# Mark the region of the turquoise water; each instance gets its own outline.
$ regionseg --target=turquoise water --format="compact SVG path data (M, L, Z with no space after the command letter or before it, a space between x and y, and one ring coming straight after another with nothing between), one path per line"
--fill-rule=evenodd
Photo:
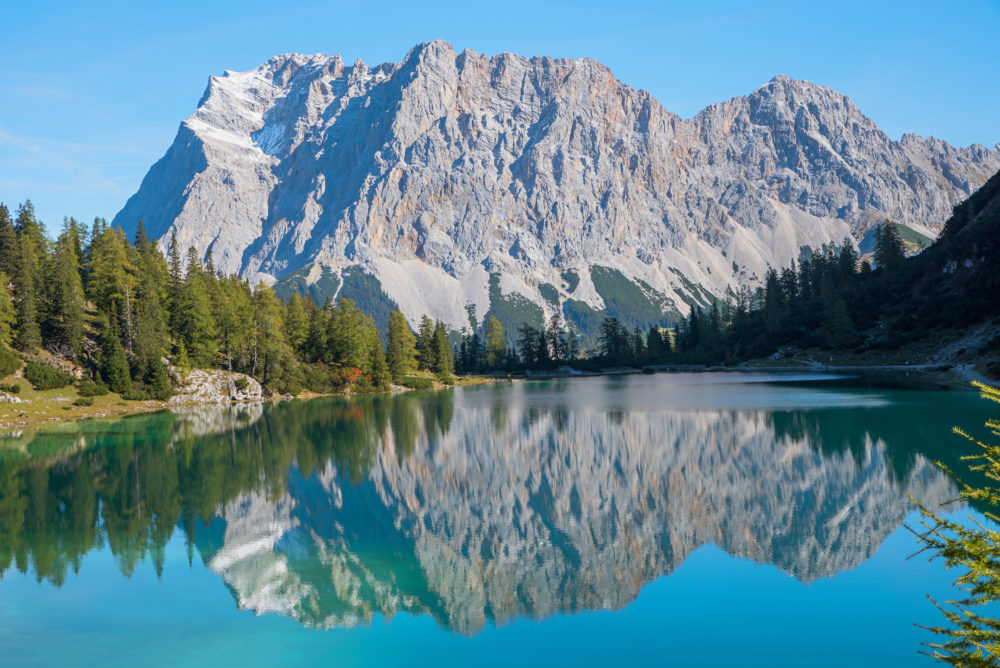
M975 431L991 415L975 394L852 388L825 375L694 374L594 378L498 385L350 401L326 399L261 406L216 407L63 427L41 435L8 435L0 461L0 651L2 665L501 665L894 665L928 665L917 653L928 634L913 625L940 621L926 594L947 598L952 576L924 558L908 559L916 545L902 524L915 521L907 492L931 505L954 497L954 487L929 462L935 458L954 463L965 447L949 431L956 423Z

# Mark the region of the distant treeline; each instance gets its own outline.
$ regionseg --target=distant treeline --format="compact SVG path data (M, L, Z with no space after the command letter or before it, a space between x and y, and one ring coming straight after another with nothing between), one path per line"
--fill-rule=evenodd
M543 329L522 323L510 338L492 311L481 326L470 308L468 327L457 333L425 316L414 333L400 311L390 312L384 340L372 319L350 299L327 300L323 305L296 293L282 302L267 285L216 272L210 251L203 262L193 247L182 256L177 238L171 238L165 257L140 224L133 242L98 218L89 231L70 217L55 242L49 240L29 201L19 207L13 221L6 206L0 205L0 282L10 288L10 298L0 301L0 377L11 373L22 363L5 344L29 353L42 346L59 357L83 364L95 381L128 398L164 397L171 393L165 358L180 366L216 367L246 373L258 379L268 391L295 394L305 388L325 393L350 388L357 392L382 390L392 383L429 387L431 374L450 384L454 374L551 370L565 364L584 369L630 366L733 362L770 355L783 347L862 352L869 349L897 349L936 330L963 328L1000 314L1000 173L954 211L938 240L919 255L907 259L895 226L887 222L876 230L873 265L860 259L851 241L818 249L782 271L770 269L757 289L743 288L706 308L695 306L683 321L630 330L613 316L602 319L597 348L582 350L579 335L556 313ZM993 339L987 348L1000 350L1000 339Z
M966 201L956 206L937 241L921 253L907 259L897 226L886 220L875 232L872 262L860 258L851 240L804 254L796 264L782 270L769 269L758 288L745 287L706 308L693 306L687 317L671 328L655 326L646 331L626 329L617 318L605 318L601 324L598 348L577 359L574 344L565 343L557 319L546 334L522 325L516 351L508 351L504 365L508 368L550 368L565 361L582 368L676 364L724 364L768 356L785 349L862 353L871 350L893 351L935 335L950 336L947 332L985 323L1000 324L1000 172ZM1000 376L1000 338L995 329L977 355L995 375Z

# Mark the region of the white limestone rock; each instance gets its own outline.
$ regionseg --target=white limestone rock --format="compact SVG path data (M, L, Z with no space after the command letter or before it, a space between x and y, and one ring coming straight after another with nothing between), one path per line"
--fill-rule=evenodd
M168 367L175 385L174 394L167 402L173 405L221 403L239 401L260 401L263 395L261 386L258 381L245 374L220 370L210 370L198 369L186 371L177 367Z
M489 272L526 285L524 296L551 310L537 289L543 282L555 285L561 295L601 306L599 296L570 291L560 276L570 268L585 278L592 265L609 266L650 285L685 313L682 278L717 294L795 260L802 247L856 239L887 217L933 237L952 210L1000 167L1000 146L955 148L940 140L909 135L892 141L845 96L827 87L779 75L748 95L710 106L689 120L671 113L647 93L619 82L605 66L592 59L527 58L507 53L489 57L436 41L415 46L400 63L345 65L339 56L284 54L252 70L212 77L197 112L183 122L174 143L113 221L131 234L141 219L151 236L163 242L176 232L179 243L213 255L217 268L268 282L311 264L337 270L358 264L376 276L412 322L425 313L459 327L466 323L465 304L475 303L481 316L488 307L486 288Z

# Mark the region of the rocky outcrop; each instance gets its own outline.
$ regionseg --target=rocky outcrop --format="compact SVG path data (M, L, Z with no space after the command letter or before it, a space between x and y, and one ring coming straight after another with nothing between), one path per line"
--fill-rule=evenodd
M256 380L245 374L220 370L210 370L198 369L187 371L177 367L168 367L175 386L174 393L169 400L170 405L199 404L207 404L240 401L260 401L263 396L262 387Z
M357 265L374 277L413 323L424 313L464 327L468 303L482 315L502 296L521 295L548 314L570 299L600 310L609 292L591 278L593 266L612 268L641 289L665 313L686 312L687 306L762 276L768 266L785 266L805 248L862 236L886 217L933 237L951 211L1000 167L1000 147L953 147L937 139L905 135L899 142L889 138L844 95L818 84L777 76L748 95L710 106L690 120L674 115L645 92L622 84L598 61L455 53L449 44L437 41L414 47L401 62L370 67L359 61L349 66L339 56L284 54L254 69L212 78L197 111L183 123L173 144L113 222L131 233L140 219L154 238L165 240L174 232L182 246L212 251L217 268L256 280L294 277L300 288ZM490 275L499 276L499 293L489 291Z

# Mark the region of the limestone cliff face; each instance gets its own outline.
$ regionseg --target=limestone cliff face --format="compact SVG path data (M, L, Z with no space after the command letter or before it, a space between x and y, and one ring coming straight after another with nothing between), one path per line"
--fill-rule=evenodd
M386 433L372 470L358 485L332 464L307 480L294 474L285 494L276 500L251 491L218 511L224 521L207 564L226 580L241 606L261 612L277 611L312 627L364 624L373 614L403 611L432 614L442 625L461 633L476 633L488 622L502 623L521 615L541 617L561 612L624 607L646 583L677 568L695 550L709 542L735 556L775 565L805 582L835 574L867 560L912 508L906 492L931 505L953 496L953 486L920 455L901 478L891 470L883 443L866 437L851 451L828 454L806 437L778 436L768 411L565 410L558 407L477 405L458 396L448 433L425 430L410 455L397 451L393 432Z
M489 274L499 274L502 294L520 293L549 312L555 307L538 290L548 282L559 294L600 308L604 301L589 278L592 265L611 267L662 296L665 307L685 312L694 284L717 294L797 257L801 248L860 236L886 216L932 236L956 205L1000 167L1000 148L954 148L941 141L907 135L893 142L845 96L825 87L779 76L749 94L709 107L690 120L673 115L647 93L625 86L597 61L457 53L438 40L413 48L399 64L345 65L338 56L286 54L251 70L212 78L197 111L182 124L174 143L113 222L130 233L141 219L152 236L163 241L175 232L181 245L212 252L218 268L271 281L301 269L305 282L316 282L326 267L336 272L357 264L373 275L412 320L427 312L457 327L465 324L465 304L475 304L481 316L490 308Z

